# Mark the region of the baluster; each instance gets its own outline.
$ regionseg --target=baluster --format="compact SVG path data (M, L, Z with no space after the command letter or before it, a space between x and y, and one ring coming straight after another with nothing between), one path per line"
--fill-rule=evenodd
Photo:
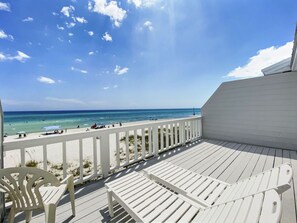
M130 161L130 157L129 144L129 131L127 131L125 132L125 136L126 150L126 162L128 165Z
M117 131L116 136L116 168L119 168L120 166L120 151L119 138L119 134Z
M63 178L66 178L67 174L67 164L66 149L66 141L63 141L62 144L62 150L63 166Z
M152 153L152 140L151 131L151 127L148 127L148 135L149 149L149 155L153 154Z
M161 125L160 132L161 147L162 148L160 148L162 152L164 149L164 132L163 134L164 127L165 126Z
M174 142L173 131L173 123L171 123L170 126L170 137L171 141L170 139L171 142L170 145L171 143L170 147L172 148L174 146Z
M179 145L178 144L178 140L177 131L177 123L175 123L175 138L174 136L175 140L175 146Z
M181 123L181 128L180 132L181 138L181 144L184 145L186 140L185 137L186 137L185 130L185 123L183 120Z
M98 166L97 159L97 141L96 137L93 137L93 170L94 172L92 173L96 176L98 175L98 171L97 164Z
M146 155L145 152L146 152L145 139L145 128L144 128L141 130L142 134L142 143L141 147L142 151L142 158L144 159Z
M21 166L24 167L25 165L25 148L21 148L20 150L21 158Z
M194 125L193 127L194 121L192 121L194 120L190 121L190 140L193 140L194 133L193 135L194 127L193 129Z
M134 160L137 160L138 159L138 155L137 140L137 131L135 128L134 133Z
M80 167L80 172L79 181L82 182L83 182L83 140L81 139L79 139L79 163L80 165L79 169Z
M153 152L154 156L158 156L159 149L158 148L158 126L153 126L152 130L153 132Z
M43 168L46 172L47 170L47 166L48 162L47 157L47 149L46 144L44 144L42 145L43 149Z
M186 125L186 142L188 142L189 138L189 123L187 120Z
M195 119L195 137L197 140L198 136L198 119Z
M169 137L168 128L168 124L166 124L166 150L169 149Z
M109 139L109 134L105 132L103 132L102 134L101 132L100 143L100 162L102 170L102 174L104 178L108 176L109 175L110 167L110 156Z

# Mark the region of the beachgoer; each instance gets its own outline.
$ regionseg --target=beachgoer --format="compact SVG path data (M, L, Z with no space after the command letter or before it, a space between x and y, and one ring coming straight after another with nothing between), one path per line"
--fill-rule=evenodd
M77 127L78 128L80 128L79 124Z

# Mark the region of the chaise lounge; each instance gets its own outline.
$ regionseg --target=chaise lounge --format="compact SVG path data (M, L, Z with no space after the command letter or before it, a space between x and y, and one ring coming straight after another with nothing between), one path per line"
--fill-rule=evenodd
M111 217L113 217L113 199L115 199L130 215L136 222L224 222L266 222L275 223L279 222L281 214L281 202L279 194L274 189L270 189L247 196L239 197L236 199L221 203L210 207L206 207L180 194L177 194L150 180L146 177L136 172L132 172L124 177L106 184L108 199L109 212Z
M274 189L280 194L289 189L293 174L291 166L288 164L283 164L266 171L260 173L246 179L237 182L233 184L229 184L218 180L211 177L202 175L175 165L169 162L164 161L144 170L144 171L149 178L171 189L176 192L185 196L205 206L210 206L219 204L267 190Z

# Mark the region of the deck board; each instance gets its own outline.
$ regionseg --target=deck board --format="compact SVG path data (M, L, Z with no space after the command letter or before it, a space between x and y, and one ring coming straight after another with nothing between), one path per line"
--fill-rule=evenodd
M176 148L170 151L165 152L158 157L134 166L113 175L108 179L96 181L77 188L76 189L76 207L77 215L71 218L71 209L68 196L64 197L61 201L57 211L57 222L135 222L120 205L114 205L115 216L111 219L108 214L107 199L104 183L120 177L133 170L140 171L144 168L151 166L157 163L161 160L169 161L180 166L205 175L209 175L220 180L230 183L236 182L237 180L246 178L265 170L269 169L282 163L288 162L292 164L293 170L293 181L289 190L284 193L282 197L283 213L280 223L292 222L296 222L297 192L297 152L272 148L221 141L209 140L203 140L202 142ZM33 213L33 217L32 222L44 222L44 216L43 212ZM16 217L16 222L24 222L24 215L21 214Z

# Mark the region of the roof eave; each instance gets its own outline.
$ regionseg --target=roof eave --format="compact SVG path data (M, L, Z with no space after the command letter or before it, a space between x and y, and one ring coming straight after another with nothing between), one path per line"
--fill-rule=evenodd
M292 54L291 61L291 69L292 71L296 71L297 69L297 49L296 51L297 45L297 23L296 26L294 41Z

